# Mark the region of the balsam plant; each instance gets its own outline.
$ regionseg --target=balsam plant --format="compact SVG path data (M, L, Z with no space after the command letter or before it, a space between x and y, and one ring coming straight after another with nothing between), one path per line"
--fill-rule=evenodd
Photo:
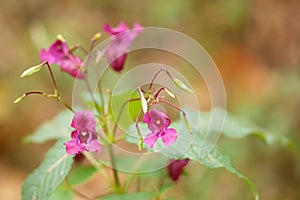
M195 145L187 147L178 141L185 140L198 135L205 130L205 121L210 119L211 112L205 113L181 107L167 100L166 96L175 98L175 94L167 88L155 85L155 81L159 73L169 79L179 88L188 93L193 93L193 90L165 68L160 69L154 76L147 88L141 86L136 89L134 98L124 99L118 115L114 118L110 107L112 96L111 92L100 87L98 92L92 95L92 103L96 109L75 109L60 96L61 91L56 82L52 67L58 66L62 71L67 73L79 81L84 81L89 88L89 70L82 58L76 55L76 50L80 50L87 55L87 62L92 51L101 38L101 33L96 33L91 39L89 51L79 45L69 46L63 36L58 35L57 40L53 42L48 49L41 49L40 54L41 63L22 72L21 77L30 76L45 68L49 71L53 87L53 93L49 94L41 91L27 91L13 102L18 103L28 96L37 95L56 100L67 109L60 113L51 121L44 124L33 133L25 138L25 142L41 143L51 140L57 141L49 151L40 165L25 181L22 187L22 200L71 199L76 195L80 196L85 199L164 199L166 191L179 182L185 167L191 163L199 163L204 166L212 169L223 168L241 178L249 187L255 199L260 199L255 184L236 169L229 158L216 146L205 156L200 156ZM160 184L153 187L141 189L139 180L144 174L126 174L117 168L117 157L112 146L123 141L136 144L139 151L150 152L159 152L169 160L162 169L157 170L161 172L167 171L168 177L163 172L158 176L147 176L143 178L164 180ZM143 28L139 23L135 23L131 29L122 21L115 29L108 24L103 25L104 30L112 36L112 40L99 56L108 58L112 70L119 74L124 68L128 50L133 40L143 33ZM290 144L286 138L277 138L270 140L271 135L252 125L240 123L239 119L229 114L223 130L224 135L234 138L239 138L254 135L268 142L279 141L284 145ZM102 191L96 196L85 194L75 189L76 185L83 184L92 177L95 173L99 173L109 185L106 191ZM126 106L133 102L140 102L134 124L129 128L137 136L128 135L122 130L118 130L118 126ZM166 110L162 110L159 105L164 105L178 112L182 118L172 122ZM107 148L112 166L108 167L100 161L103 146ZM188 119L194 116L200 117L200 123L199 127ZM176 149L186 149L184 153L179 156L175 153ZM179 130L179 124L182 119L185 128ZM137 189L133 192L131 188L135 188L135 183ZM137 183L131 180L137 178ZM82 164L83 158L87 163ZM96 100L97 95L101 101ZM102 129L103 135L98 131ZM166 149L162 147L172 147Z

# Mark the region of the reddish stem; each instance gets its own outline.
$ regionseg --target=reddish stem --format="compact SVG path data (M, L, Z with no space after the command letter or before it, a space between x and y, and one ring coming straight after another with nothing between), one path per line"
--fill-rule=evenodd
M163 99L158 99L159 102L162 102L167 104L175 108L181 112L185 117L186 115L186 114L181 108L174 104L170 102Z
M127 100L122 104L122 105L120 109L120 111L118 115L114 126L112 134L114 138L116 133L117 128L117 124L118 124L124 109L127 104L134 101L140 100L140 98L135 98Z

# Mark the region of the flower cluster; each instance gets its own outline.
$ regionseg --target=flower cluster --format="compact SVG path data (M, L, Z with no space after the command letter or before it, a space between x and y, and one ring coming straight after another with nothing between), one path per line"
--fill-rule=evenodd
M79 45L69 48L67 43L63 37L59 35L56 41L53 42L48 49L42 49L40 52L40 58L43 63L39 65L30 68L23 73L24 77L30 75L40 70L43 65L47 65L50 72L54 88L54 94L49 94L37 91L33 91L25 93L14 102L20 102L26 95L37 94L50 98L54 98L60 102L73 112L75 113L71 126L75 129L71 134L71 140L65 143L67 153L71 155L78 155L84 151L97 152L101 152L101 146L97 139L95 117L92 111L88 110L78 110L77 112L63 101L59 93L50 65L57 64L61 70L78 79L85 79L85 83L88 84L87 74L87 70L81 58L72 53L78 48L86 52L89 59L90 54L93 49L95 42L97 42L101 34L97 33L92 37L91 42L90 51L87 51ZM154 109L148 110L148 104L151 106L157 103L165 103L180 111L185 118L185 113L177 106L165 100L163 96L159 96L160 92L164 91L173 98L176 96L169 90L163 87L155 91L152 87L155 79L160 72L165 72L173 82L183 89L188 89L184 84L174 77L164 68L157 72L152 81L147 92L144 91L139 88L140 98L136 100L141 100L144 114L142 121L148 124L148 127L151 132L143 138L139 131L138 126L137 127L139 135L139 148L141 149L143 143L147 144L150 148L154 148L156 141L160 138L165 146L169 146L176 141L178 133L174 128L169 128L171 121L168 115L164 112ZM101 56L106 56L113 70L119 72L123 70L128 51L134 39L144 31L144 28L138 23L135 22L131 30L124 22L120 22L117 27L113 27L108 24L104 24L103 29L111 35L111 41L105 49L101 52ZM114 129L113 138L116 130ZM152 90L155 93L151 94Z
M111 42L105 51L106 54L111 66L115 71L119 72L123 69L127 55L127 53L133 40L140 34L143 32L143 27L138 23L134 23L132 30L122 21L117 27L112 27L106 23L103 27L104 30L111 35ZM46 61L50 64L57 64L60 68L63 71L78 79L82 79L86 76L86 72L82 66L83 63L81 58L73 54L69 48L65 40L60 37L55 42L51 44L48 50L44 49L40 50L40 57L41 61Z
M80 68L82 64L82 60L78 57L73 54L69 49L67 44L62 38L58 39L52 44L51 45L48 50L42 49L40 52L40 57L41 61L46 61L50 64L56 63L61 69L63 71L68 73L72 76L76 78L80 79L84 78L85 75Z
M148 88L138 86L137 91L140 96L124 100L123 104L117 108L119 112L115 119L112 102L113 94L109 88L101 88L106 85L101 82L101 77L97 77L98 82L90 82L93 68L99 64L101 59L108 60L112 70L119 73L123 70L127 55L133 42L145 29L138 23L134 23L132 30L122 21L116 28L106 24L102 28L111 35L109 44L102 50L97 51L94 47L102 34L96 33L91 39L90 47L88 51L78 44L70 48L64 38L60 36L46 49L40 50L40 59L43 63L27 68L20 77L30 76L47 67L50 73L53 89L51 93L40 91L28 91L14 101L16 104L29 95L39 95L43 97L56 100L68 109L74 114L70 125L73 129L70 134L71 138L63 142L56 135L47 139L57 138L59 142L49 152L40 167L31 174L22 187L22 199L33 195L43 199L47 199L62 193L68 192L71 196L76 195L85 199L96 199L108 195L108 199L115 199L115 192L119 198L127 199L132 193L128 196L127 192L132 192L134 187L129 183L137 184L136 193L139 199L152 198L159 199L163 198L165 190L148 192L140 193L140 183L139 176L130 176L126 181L126 176L119 177L120 166L128 166L129 159L121 153L116 154L115 144L126 139L130 142L136 142L140 151L145 143L148 147L147 150L156 152L162 150L164 155L174 158L186 143L188 137L176 143L179 134L175 128L177 123L170 127L171 119L167 113L158 109L163 103L180 113L188 131L193 133L185 112L176 102L176 96L168 87L156 85L155 79L163 72L177 87L190 93L195 92L172 74L167 68L163 67L153 76ZM60 91L50 64L56 64L63 71L75 78L84 81L78 81L86 86L88 93L80 93L85 98L79 103L86 103L88 107L95 106L95 113L91 110L77 110L66 102L60 95ZM255 199L258 199L258 195L252 182L237 171L224 155L217 152L217 156L207 159L198 159L196 152L187 151L182 153L180 158L170 160L165 166L171 180L178 181L185 168L189 162L189 158L194 159L211 168L221 167L217 164L226 158L226 163L222 166L246 181L255 195ZM108 181L107 185L111 185L111 189L105 195L102 190L100 195L91 198L82 193L77 191L76 185L81 184L96 172L100 172L106 180L113 176L114 182ZM135 101L141 102L141 107L137 114L135 123L138 140L133 139L125 134L123 130L118 131L118 126L122 113L128 104ZM93 165L77 169L76 173L72 170L73 181L69 180L66 188L62 183L72 168L80 165L85 157ZM104 164L111 167L111 173L99 163L99 157L88 153L102 153L102 146L110 160ZM131 169L136 170L143 169L149 171L149 166L145 166L142 159ZM77 48L87 54L86 63L74 53ZM140 121L147 125L149 130L146 135L142 134L139 128ZM64 122L65 113L50 124L53 126ZM42 184L41 175L57 185ZM164 152L165 148L158 148L157 140L166 147L173 145ZM38 136L49 133L43 130L33 135L33 142L37 134ZM97 130L102 130L101 139L106 139L99 143ZM96 83L98 93L94 92L91 83ZM162 188L169 188L169 184L161 184ZM163 183L165 176L160 176L159 181ZM216 164L212 165L211 159L217 159ZM175 99L175 101L169 100L165 95ZM89 175L85 178L80 178L83 174ZM100 155L102 159L107 156ZM137 178L136 182L131 178ZM167 151L176 149L174 152ZM35 190L31 191L34 185ZM86 94L91 96L85 97Z
M21 75L21 77L31 76L44 68L48 69L54 90L50 93L41 91L28 91L14 101L15 104L19 102L29 95L39 95L50 99L54 99L71 111L73 115L70 125L73 129L70 132L70 139L66 139L64 142L58 141L58 145L54 148L62 148L67 152L54 163L51 163L53 159L51 155L51 161L44 162L41 166L49 172L59 166L70 165L73 159L75 168L83 163L85 157L97 170L99 166L97 153L100 154L104 146L103 151L108 153L111 163L112 174L114 179L113 190L118 194L128 192L127 187L119 177L118 173L119 161L119 155L115 156L114 144L125 139L123 131L118 132L118 127L121 116L126 104L135 101L139 101L142 107L136 117L136 129L138 136L137 146L141 152L144 144L155 150L155 146L158 140L161 140L164 146L175 145L178 135L176 128L170 128L171 120L167 113L158 109L157 104L165 104L182 113L187 127L191 133L185 112L178 106L167 99L160 93L164 93L172 98L176 98L175 94L166 87L156 88L155 80L160 73L164 72L172 81L175 85L188 92L192 91L165 68L161 68L153 77L148 89L137 87L140 98L125 99L123 104L120 108L116 121L114 121L111 103L113 95L109 89L103 90L103 84L99 78L98 93L94 93L91 86L90 77L94 65L100 65L102 59L109 62L110 68L114 71L118 73L123 70L127 55L133 42L145 29L138 23L135 22L131 30L123 21L114 28L108 24L104 24L103 29L111 36L108 45L101 50L95 49L95 45L101 37L101 33L94 34L90 41L90 48L87 50L79 44L69 47L65 39L59 34L57 38L47 49L42 48L39 55L42 62L25 70ZM52 64L56 64L62 71L67 73L77 80L84 80L79 82L86 85L88 91L87 95L91 95L90 99L92 99L96 110L77 110L66 102L62 97L52 69ZM168 163L165 163L171 180L177 181L182 173L184 168L188 164L189 159L182 160L172 160ZM140 121L148 125L149 133L144 136L141 132L138 125ZM80 50L87 55L85 62L78 56L74 54L76 50ZM70 169L68 166L63 173L59 173L60 183ZM33 185L40 185L38 178L29 181L30 187L22 187L29 188ZM102 130L101 139L105 139L100 142L97 130ZM82 194L75 191L73 192L87 199L92 199ZM109 179L106 169L100 172ZM81 168L80 172L85 172L91 168ZM67 190L73 190L73 184L70 180L70 186ZM48 192L50 196L51 191L56 188L51 188ZM87 102L87 107L91 106L90 102ZM42 187L40 191L47 191ZM106 155L100 155L103 159ZM52 173L54 177L58 173ZM63 168L57 168L58 171Z
M90 111L84 111L80 110L75 113L71 126L76 129L71 134L72 139L65 143L67 153L72 155L76 154L77 155L84 151L95 152L101 152L101 146L97 139L95 128L94 114ZM129 27L122 21L117 27L112 27L108 24L103 25L103 29L111 35L111 42L105 50L104 53L107 57L113 70L119 72L123 69L127 54L128 51L132 42L139 34L143 32L143 28L139 23L135 23L130 31ZM83 66L83 62L81 58L73 54L73 52L77 47L82 49L87 53L91 53L76 45L75 48L69 48L65 40L62 36L59 36L57 40L50 45L49 49L42 49L40 52L40 57L41 61L46 62L51 71L49 64L57 64L60 68L63 71L78 79L84 79L87 75L87 71ZM54 96L60 101L62 100L58 95L54 77L52 77L55 89L55 93ZM95 34L91 41L92 47L96 40L100 38L100 34ZM38 93L47 96L43 93L33 92L27 94Z

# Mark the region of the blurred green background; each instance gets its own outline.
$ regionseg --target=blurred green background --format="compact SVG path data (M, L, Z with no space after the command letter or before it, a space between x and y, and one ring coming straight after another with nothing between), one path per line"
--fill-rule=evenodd
M42 122L50 118L63 109L58 103L38 97L30 97L15 106L12 101L28 89L51 91L51 81L46 70L37 75L22 80L18 77L25 68L39 63L39 49L46 47L55 39L57 34L63 34L70 44L80 43L87 47L90 38L96 31L101 31L103 23L107 22L115 26L122 20L131 25L138 20L143 26L164 27L179 31L192 37L206 49L218 66L225 83L229 110L251 120L275 134L283 134L299 142L300 116L298 112L300 105L300 1L294 0L281 1L277 0L210 0L192 0L188 1L168 0L139 1L133 0L111 1L107 0L65 1L54 0L50 1L26 0L22 1L12 0L1 0L0 5L0 67L0 169L1 173L0 186L0 198L12 200L20 198L20 187L28 173L32 171L42 159L45 151L52 144L40 145L24 144L21 139L30 133ZM256 184L262 200L292 200L300 199L300 167L299 154L277 146L266 146L255 138L248 138L241 140L231 140L221 137L219 143L226 152L231 155L238 168ZM182 183L173 191L182 196L188 196L192 199L228 200L235 199L251 199L251 193L245 184L234 176L223 170L208 170L198 165L190 165L188 169L191 176L182 178ZM63 97L70 101L73 79L67 74L59 73L60 69L55 69Z

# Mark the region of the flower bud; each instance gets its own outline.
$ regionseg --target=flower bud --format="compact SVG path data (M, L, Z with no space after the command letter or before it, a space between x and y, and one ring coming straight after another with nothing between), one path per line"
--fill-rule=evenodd
M188 164L189 160L187 157L186 159L180 160L173 160L175 159L170 160L168 167L168 172L170 177L173 181L177 181L182 173L185 166Z

